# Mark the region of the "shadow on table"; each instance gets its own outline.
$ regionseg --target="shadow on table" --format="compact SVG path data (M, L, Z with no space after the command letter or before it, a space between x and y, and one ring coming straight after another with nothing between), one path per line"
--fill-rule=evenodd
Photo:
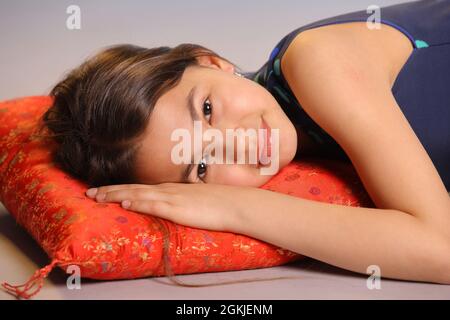
M9 240L13 244L39 268L43 267L50 263L50 259L45 252L31 236L27 232L23 227L16 223L16 222L12 216L8 214L2 214L0 217L0 234ZM56 284L62 284L66 283L66 275L64 271L56 267L49 275L47 279ZM30 278L35 271L33 271L29 275ZM23 284L29 279L23 279ZM1 280L7 280L6 278ZM13 285L17 285L15 282Z

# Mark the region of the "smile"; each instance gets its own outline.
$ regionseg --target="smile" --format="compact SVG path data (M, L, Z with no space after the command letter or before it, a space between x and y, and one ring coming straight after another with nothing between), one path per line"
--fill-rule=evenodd
M260 130L258 130L258 162L262 165L266 165L270 163L270 159L272 151L272 141L271 128L266 122L263 117L262 120Z

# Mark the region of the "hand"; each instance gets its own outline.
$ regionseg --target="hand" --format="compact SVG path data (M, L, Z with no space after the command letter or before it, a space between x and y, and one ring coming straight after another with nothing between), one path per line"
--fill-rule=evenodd
M258 199L259 193L266 190L252 187L212 184L163 183L154 185L136 184L113 185L98 187L96 193L89 190L85 193L90 197L95 198L99 202L120 202L125 209L151 215L170 220L178 224L196 228L220 231L233 231L242 210L249 205L249 199ZM130 206L126 206L128 200Z

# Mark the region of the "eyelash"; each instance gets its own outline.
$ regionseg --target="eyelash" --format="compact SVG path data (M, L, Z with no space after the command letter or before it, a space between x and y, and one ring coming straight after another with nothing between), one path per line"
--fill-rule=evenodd
M204 157L203 157L197 168L197 176L203 181L204 181L204 177L202 178L199 176L200 166L204 164L205 168L204 166L205 172L201 174L207 174L207 165L203 160L206 158ZM211 123L212 107L212 105L208 97L203 103L202 108L202 112L204 115L204 107L206 102L208 101L210 106L209 113L207 116L210 116L210 118L208 122Z

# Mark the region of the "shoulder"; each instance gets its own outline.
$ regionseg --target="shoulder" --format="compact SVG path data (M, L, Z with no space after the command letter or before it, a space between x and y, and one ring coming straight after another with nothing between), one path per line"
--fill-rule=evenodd
M365 22L349 22L318 27L301 32L290 43L281 60L282 72L292 79L300 77L310 79L310 75L332 75L332 73L346 72L354 76L368 74L372 77L378 77L377 82L381 79L388 80L392 85L397 74L412 50L410 40L398 30L390 26L383 24L380 29L368 29ZM291 74L295 70L295 77Z
M310 33L298 38L286 52L281 63L281 68L284 76L303 109L314 121L333 137L350 158L364 185L377 207L395 209L418 216L428 212L437 212L448 220L448 195L435 167L406 119L392 93L388 74L389 59L380 57L370 52L370 46L356 42L354 37L347 32L330 32ZM374 52L384 52L380 45Z
M282 73L293 93L306 113L321 127L339 143L349 156L356 147L350 140L354 139L354 133L360 131L356 127L363 125L370 119L375 119L369 114L375 112L378 105L392 105L392 100L389 94L389 77L386 71L387 66L381 61L374 61L365 54L365 49L356 45L345 36L339 37L333 36L333 33L320 33L320 37L309 33L303 37L297 38L286 51L281 61ZM367 105L370 100L370 106Z
M359 35L355 35L354 29L340 28L331 28L327 26L302 32L293 40L284 54L281 61L281 70L292 91L305 111L317 123L335 138L334 133L326 130L336 126L328 122L339 119L344 120L349 113L362 112L356 105L360 101L369 99L381 103L386 99L389 89L389 62L378 54L379 49L371 50L365 40L355 41Z

